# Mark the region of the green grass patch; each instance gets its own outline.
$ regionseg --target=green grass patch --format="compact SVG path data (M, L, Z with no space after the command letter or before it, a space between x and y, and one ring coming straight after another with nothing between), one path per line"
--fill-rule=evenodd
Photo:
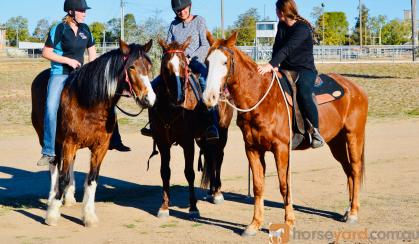
M130 229L132 229L136 227L136 225L134 224L127 224L123 226Z
M408 115L413 116L419 116L419 107L416 108L411 110L407 112Z

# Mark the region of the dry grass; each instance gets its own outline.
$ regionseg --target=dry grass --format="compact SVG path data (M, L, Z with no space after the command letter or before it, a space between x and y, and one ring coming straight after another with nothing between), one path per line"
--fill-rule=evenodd
M333 72L342 74L362 85L367 91L369 95L370 107L370 118L376 119L389 118L399 118L419 117L419 64L319 64L318 68L320 72ZM0 135L22 135L27 134L33 131L30 120L31 103L30 96L30 89L31 83L35 76L44 69L49 67L49 63L42 60L15 60L11 59L6 61L0 61ZM148 120L146 110L143 114L136 118L131 118L121 114L119 116L119 120L122 130L129 131L136 130L145 124ZM131 112L135 112L139 111L134 102L128 99L122 99L120 106Z

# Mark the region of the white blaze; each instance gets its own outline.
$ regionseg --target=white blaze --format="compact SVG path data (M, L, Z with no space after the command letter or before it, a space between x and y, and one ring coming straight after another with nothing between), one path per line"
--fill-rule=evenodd
M174 71L175 75L179 77L180 75L180 61L177 55L175 55L170 59L169 63L172 64L173 68L173 73Z
M223 52L219 50L215 50L207 58L209 66L207 81L207 85L205 90L203 94L204 101L207 106L215 106L218 102L221 85L224 78L226 78L228 70L226 64L227 60L227 56Z
M140 75L140 79L143 81L147 88L148 95L147 98L150 105L153 106L156 100L156 95L153 90L150 80L148 76Z

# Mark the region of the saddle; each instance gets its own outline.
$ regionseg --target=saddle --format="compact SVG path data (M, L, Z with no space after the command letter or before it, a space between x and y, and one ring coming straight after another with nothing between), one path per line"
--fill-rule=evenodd
M195 74L190 71L189 71L191 75L189 75L189 78L185 85L184 90L183 92L185 97L184 100L182 107L186 109L186 110L190 110L193 111L196 107L199 102L202 98L202 94L203 92L199 82L199 74Z
M313 127L309 120L307 119L301 111L297 102L297 98L296 93L297 91L296 84L299 78L298 73L294 71L284 70L280 70L282 77L280 80L281 85L284 90L286 97L287 102L293 109L293 128L294 134L298 133L302 135L311 134L313 131ZM320 74L317 78L314 87L314 91L312 95L315 103L318 106L340 99L344 95L344 91L343 87L336 82L333 78L325 74Z

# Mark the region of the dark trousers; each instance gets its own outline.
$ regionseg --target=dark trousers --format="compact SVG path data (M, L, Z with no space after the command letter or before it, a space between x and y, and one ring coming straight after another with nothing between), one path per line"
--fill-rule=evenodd
M297 100L300 108L305 117L310 121L315 128L319 128L318 115L318 111L315 103L312 96L313 90L317 75L316 71L305 70L298 72L299 78L296 84L297 88Z

